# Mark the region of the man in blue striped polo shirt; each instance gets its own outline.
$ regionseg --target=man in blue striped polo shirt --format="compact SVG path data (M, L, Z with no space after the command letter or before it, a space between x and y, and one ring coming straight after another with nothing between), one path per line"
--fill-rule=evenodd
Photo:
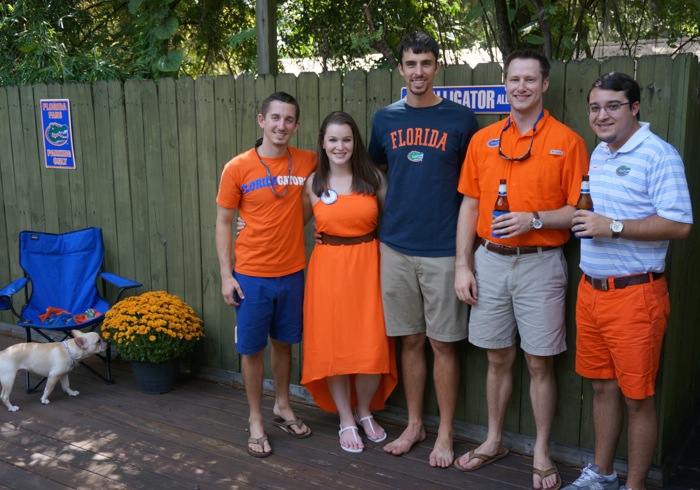
M592 380L595 445L594 462L584 469L580 478L565 489L644 489L657 441L658 430L654 396L654 387L670 305L664 270L669 240L688 237L692 222L691 203L682 160L676 149L651 132L649 123L639 122L640 86L629 75L613 72L603 76L593 84L588 96L589 124L601 142L592 154L590 164L590 188L595 211L576 211L571 228L580 238L593 238L581 240L581 268L584 274L578 287L576 372ZM628 474L625 486L619 486L613 462L623 423L623 404L628 410Z

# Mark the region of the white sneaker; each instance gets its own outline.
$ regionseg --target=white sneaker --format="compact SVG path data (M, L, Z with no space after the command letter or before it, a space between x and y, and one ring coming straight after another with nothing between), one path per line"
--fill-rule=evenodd
M563 490L619 490L620 486L616 472L614 472L610 475L606 476L600 474L599 466L592 464L588 464L582 471L581 476L574 482L570 485L564 488Z

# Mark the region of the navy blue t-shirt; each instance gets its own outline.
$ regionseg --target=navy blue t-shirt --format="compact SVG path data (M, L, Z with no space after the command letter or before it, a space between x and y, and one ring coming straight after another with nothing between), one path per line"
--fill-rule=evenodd
M424 108L411 107L401 100L381 109L375 113L368 150L375 164L388 166L388 187L381 224L380 241L401 253L414 256L435 257L455 256L457 219L462 197L457 189L460 172L470 139L478 130L478 124L472 110L444 98L438 105Z

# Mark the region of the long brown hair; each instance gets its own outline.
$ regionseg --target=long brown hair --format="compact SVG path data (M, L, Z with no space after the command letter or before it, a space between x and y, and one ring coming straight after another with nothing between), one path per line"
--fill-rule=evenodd
M344 111L336 111L329 114L324 120L320 128L317 148L318 156L318 164L312 188L314 193L319 197L330 188L329 180L330 174L330 163L323 145L325 134L329 125L349 125L353 136L353 152L350 159L351 168L353 177L352 182L352 190L357 193L376 195L381 183L380 171L374 164L369 155L359 132L359 128L353 118Z

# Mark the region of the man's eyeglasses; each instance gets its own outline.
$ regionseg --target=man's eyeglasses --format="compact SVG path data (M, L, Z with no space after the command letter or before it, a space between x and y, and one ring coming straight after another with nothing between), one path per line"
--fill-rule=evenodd
M588 115L593 114L600 114L601 109L605 109L606 113L610 114L615 113L623 106L632 104L632 102L623 102L614 101L606 103L603 107L596 104L592 104L587 106L586 111Z
M503 133L508 129L509 125L508 123L503 129L499 137L498 152L500 157L508 161L523 161L527 159L531 156L531 152L534 140L536 130L536 126L533 126L532 135L530 143L526 153L519 157L509 157L504 154L502 150L501 143Z

